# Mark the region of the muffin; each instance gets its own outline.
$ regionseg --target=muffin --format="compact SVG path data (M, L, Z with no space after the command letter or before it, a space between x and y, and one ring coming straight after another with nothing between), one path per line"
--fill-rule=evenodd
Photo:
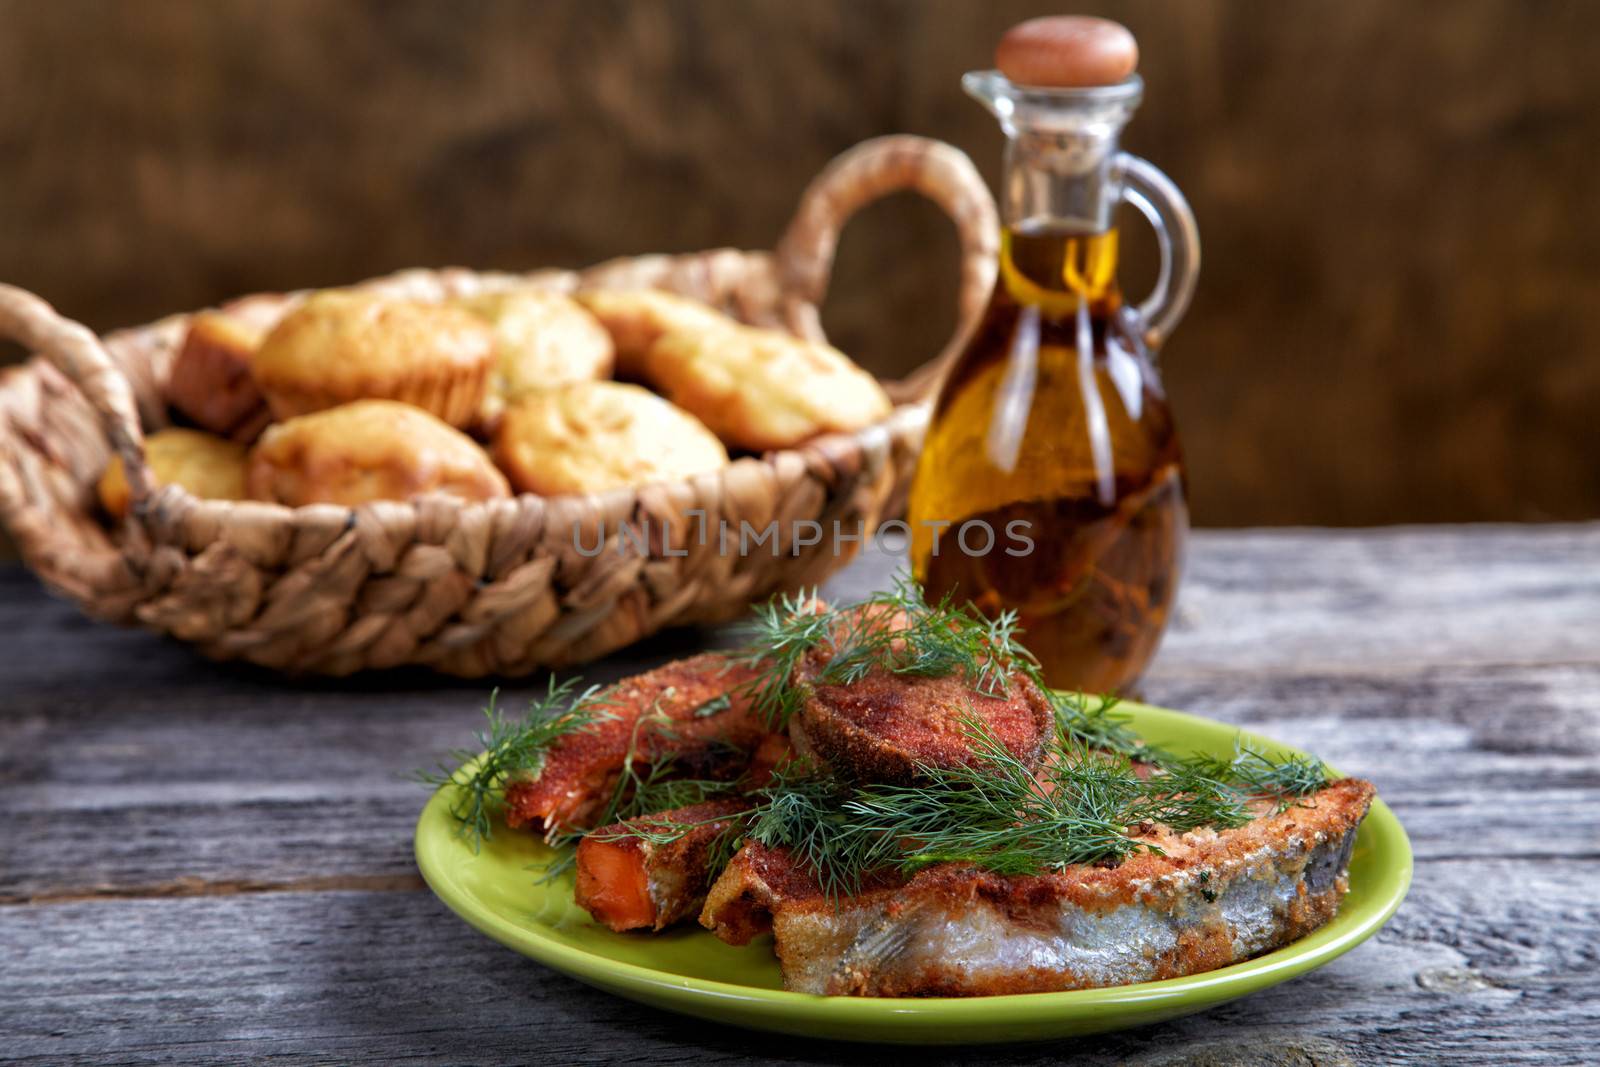
M609 378L613 363L613 345L610 335L594 317L570 297L551 291L525 289L482 294L457 301L457 305L479 316L493 331L496 355L485 400L485 422L492 424L507 403L529 392L563 385L573 382Z
M321 503L355 506L377 500L403 500L427 492L450 493L473 501L509 496L506 480L485 452L469 437L422 409L392 400L363 400L292 419L269 427L249 454L246 484L250 497L294 506Z
M251 364L254 378L276 418L287 419L362 399L390 399L412 404L458 427L472 422L482 403L494 359L494 333L479 317L459 307L385 298L357 292L332 290L313 294L288 314L265 337Z
M615 488L675 480L727 465L728 456L720 441L693 417L642 387L614 382L585 382L528 394L508 406L492 442L495 458L518 490L549 496L601 492Z
M255 439L271 417L253 378L251 364L264 334L236 317L212 310L193 315L183 343L173 362L166 391L169 404L199 427L216 434L245 442Z
M858 430L884 418L893 410L890 400L874 378L832 347L774 331L734 325L714 331L697 333L668 331L653 344L646 356L644 376L670 400L700 419L730 447L761 451L793 447L821 433Z
M171 428L149 434L145 439L145 458L155 485L177 484L199 498L237 500L245 497L246 448L242 445L198 430ZM127 514L132 497L121 458L113 456L98 482L97 491L102 506L112 516L120 518Z
M657 290L595 290L577 293L576 298L601 324L609 334L615 347L616 368L619 376L635 379L645 378L647 353L661 337L670 332L697 334L712 333L737 325L736 321L703 303L675 294Z

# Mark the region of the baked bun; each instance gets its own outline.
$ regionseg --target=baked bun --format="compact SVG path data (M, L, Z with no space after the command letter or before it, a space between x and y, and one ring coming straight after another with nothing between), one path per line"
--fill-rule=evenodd
M600 492L621 487L676 480L727 465L728 456L720 441L691 415L641 387L615 382L584 382L526 395L509 405L494 435L494 457L518 490L549 496Z
M155 485L180 485L195 496L208 499L237 500L245 497L246 448L242 445L198 430L171 428L146 435L144 456ZM121 457L113 456L98 482L98 495L104 510L119 519L128 513L131 495Z
M887 417L893 406L877 380L829 345L795 338L777 331L734 325L702 333L669 331L654 342L645 359L644 376L670 400L700 419L729 446L760 452L793 447L821 433L855 431Z
M619 376L635 379L645 378L647 353L659 339L669 332L704 334L737 325L736 321L705 304L683 296L658 290L595 290L576 293L576 298L601 324L610 335L615 347L616 367Z
M276 418L287 419L362 399L399 400L430 412L454 426L465 426L475 418L482 403L494 359L494 333L479 317L459 307L391 299L352 291L331 290L313 294L287 314L264 339L252 363L253 376Z
M457 305L480 317L493 331L496 353L485 402L485 422L492 423L503 409L504 404L532 391L551 388L574 382L610 378L613 366L613 344L610 335L593 316L569 296L547 290L521 289L481 294L456 301Z
M485 452L469 437L422 409L392 400L363 400L299 417L269 427L250 453L246 485L252 498L296 506L323 502L353 507L376 500L403 500L428 492L443 492L476 501L509 496L507 482Z
M264 334L246 321L221 312L207 311L194 314L170 372L166 393L169 404L200 427L215 434L246 442L254 439L271 419L266 404L253 378L251 364Z

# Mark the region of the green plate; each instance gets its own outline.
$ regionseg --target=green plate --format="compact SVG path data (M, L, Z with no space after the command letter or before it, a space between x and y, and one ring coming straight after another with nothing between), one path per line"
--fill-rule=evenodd
M595 987L657 1007L723 1023L815 1037L898 1043L965 1043L1040 1040L1133 1027L1199 1011L1287 980L1330 961L1372 936L1396 911L1410 884L1413 857L1405 831L1387 806L1377 800L1359 831L1350 868L1350 891L1334 921L1288 947L1237 965L1190 977L1102 989L971 998L904 999L829 997L783 991L769 935L742 947L729 946L698 927L682 926L658 935L616 934L598 925L573 902L571 878L540 886L528 868L550 854L533 836L502 830L477 853L456 834L445 791L429 801L417 825L415 851L420 870L432 890L461 918L500 943ZM1135 729L1149 742L1178 751L1231 752L1239 732L1234 727L1173 711L1123 703ZM1281 757L1294 751L1246 733L1244 738Z

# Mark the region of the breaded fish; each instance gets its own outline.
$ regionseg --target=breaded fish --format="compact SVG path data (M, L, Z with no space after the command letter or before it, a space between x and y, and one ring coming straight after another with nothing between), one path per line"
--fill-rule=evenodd
M547 831L583 826L602 810L631 752L637 761L655 761L673 755L691 766L696 760L714 762L730 754L751 753L770 733L742 690L756 670L720 653L707 653L674 662L617 683L601 697L606 711L595 723L559 739L549 750L538 776L509 782L505 792L507 824L514 828L535 825ZM732 769L736 776L746 759Z
M806 696L790 723L790 734L797 751L842 778L865 783L911 784L918 780L918 767L948 767L973 763L973 720L1025 764L1034 766L1053 730L1053 712L1047 696L1021 671L1010 674L1004 697L979 694L970 681L960 676L924 677L895 674L876 666L861 679L849 685L815 684L823 660L809 658L796 669L796 682L804 687Z
M1271 809L1239 829L1176 834L1154 827L1144 837L1164 854L1138 853L1116 867L1080 866L1036 876L1002 876L965 864L939 864L907 878L894 875L836 903L824 894L816 879L782 850L747 844L709 892L701 923L735 945L771 928L787 989L815 994L881 996L987 995L1099 987L1163 979L1207 971L1271 951L1331 920L1348 885L1348 866L1356 832L1375 791L1362 779L1336 781L1279 813Z
M618 932L637 929L659 930L698 913L704 904L717 842L751 804L740 798L717 799L592 830L577 846L575 901L601 923ZM669 842L653 843L641 833L693 823L692 829Z

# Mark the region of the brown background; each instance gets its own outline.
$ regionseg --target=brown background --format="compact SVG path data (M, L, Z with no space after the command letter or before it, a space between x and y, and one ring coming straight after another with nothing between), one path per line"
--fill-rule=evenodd
M945 138L971 153L993 182L1001 140L990 119L958 90L961 72L988 64L993 40L1015 19L1059 9L1042 3L770 2L364 3L0 1L0 278L29 287L100 329L136 322L247 291L337 283L415 264L578 265L620 254L773 244L804 182L836 152L875 134L904 130ZM1128 23L1143 43L1147 98L1126 143L1171 173L1194 202L1206 245L1197 304L1166 353L1168 382L1187 442L1197 522L1334 524L1600 516L1600 358L1600 193L1594 186L1600 135L1600 3L1233 2L1084 4ZM885 374L906 371L938 346L952 319L955 241L936 210L905 197L871 209L848 234L826 323L842 347ZM1150 275L1148 239L1133 241L1127 284L1137 293Z

